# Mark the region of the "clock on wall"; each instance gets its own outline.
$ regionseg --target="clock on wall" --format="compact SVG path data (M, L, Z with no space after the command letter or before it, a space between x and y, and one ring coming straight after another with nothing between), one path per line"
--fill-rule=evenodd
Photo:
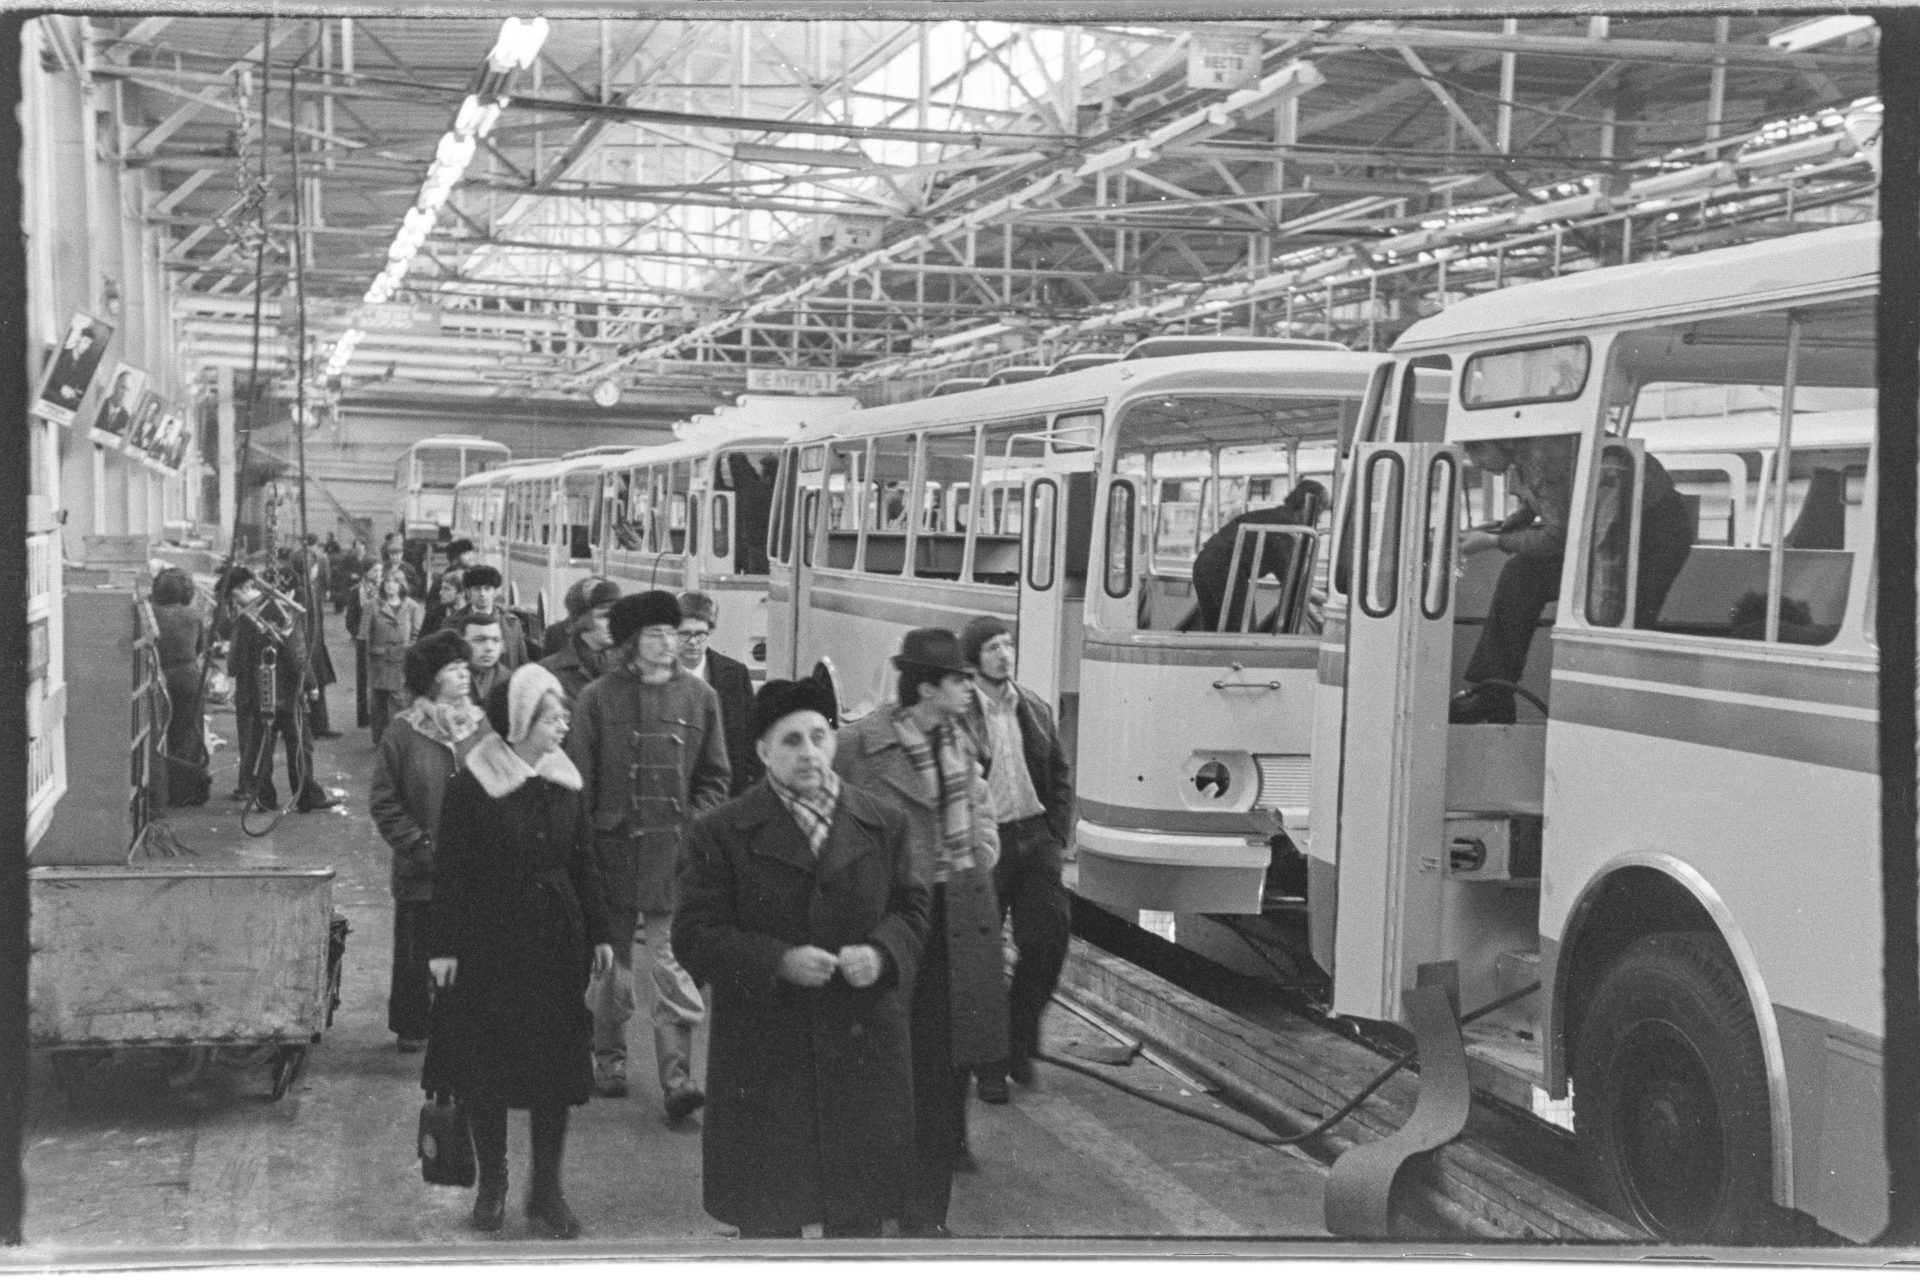
M621 389L618 383L612 379L603 379L594 386L591 393L592 402L602 408L612 408L620 401Z

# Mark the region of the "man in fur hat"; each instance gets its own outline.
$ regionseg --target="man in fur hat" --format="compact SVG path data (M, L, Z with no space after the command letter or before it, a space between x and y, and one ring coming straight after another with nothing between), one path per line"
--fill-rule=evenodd
M499 570L490 565L480 564L464 570L461 584L470 602L466 614L494 618L500 625L504 648L500 662L505 674L539 657L537 647L530 646L525 622L517 611L499 605L503 581Z
M615 659L610 671L586 686L578 700L566 746L585 782L583 797L594 829L594 844L615 925L615 965L607 975L595 977L587 995L595 1020L596 1088L611 1098L626 1094L626 1026L634 1008L632 962L636 940L648 955L654 991L651 1013L659 1078L669 1122L682 1121L705 1102L691 1075L692 1033L706 1012L697 987L672 956L671 943L675 870L688 823L728 799L730 776L718 701L713 689L678 666L677 637L682 614L672 593L655 590L621 598L609 616Z
M615 664L610 619L612 607L621 597L619 585L608 578L590 577L578 581L567 593L569 619L548 629L546 653L539 664L556 675L569 699L577 699L588 683L606 673Z

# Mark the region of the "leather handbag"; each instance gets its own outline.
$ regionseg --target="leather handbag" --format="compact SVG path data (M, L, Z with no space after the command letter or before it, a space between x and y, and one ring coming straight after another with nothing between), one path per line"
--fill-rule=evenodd
M445 1093L430 1093L420 1112L417 1144L423 1180L429 1184L459 1187L473 1187L477 1176L477 1165L468 1114Z

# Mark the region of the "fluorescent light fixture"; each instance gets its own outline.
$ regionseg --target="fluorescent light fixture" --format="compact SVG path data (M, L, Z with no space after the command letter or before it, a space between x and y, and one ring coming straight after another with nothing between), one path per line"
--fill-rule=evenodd
M503 23L495 45L488 57L489 66L498 73L529 68L537 56L548 34L549 24L543 16L527 20L509 18Z
M488 137L506 103L505 99L484 100L476 95L469 95L463 102L455 120L454 133L474 137Z
M1873 17L1862 14L1835 14L1817 18L1780 29L1768 35L1768 42L1773 48L1788 52L1802 51L1839 40L1875 25Z

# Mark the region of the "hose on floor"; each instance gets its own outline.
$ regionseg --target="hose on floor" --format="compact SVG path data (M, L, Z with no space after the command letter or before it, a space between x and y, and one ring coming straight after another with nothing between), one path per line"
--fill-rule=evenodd
M1210 1124L1266 1147L1298 1146L1321 1137L1351 1114L1396 1074L1416 1061L1416 1051L1409 1050L1396 1057L1358 1092L1327 1117L1305 1131L1285 1136L1267 1126L1264 1134L1237 1123L1238 1117L1221 1115L1194 1104L1147 1089L1083 1062L1044 1053L1035 1056L1041 1060L1102 1082L1122 1092L1155 1105ZM1463 1027L1540 990L1541 982L1535 981L1465 1014L1460 1021Z

